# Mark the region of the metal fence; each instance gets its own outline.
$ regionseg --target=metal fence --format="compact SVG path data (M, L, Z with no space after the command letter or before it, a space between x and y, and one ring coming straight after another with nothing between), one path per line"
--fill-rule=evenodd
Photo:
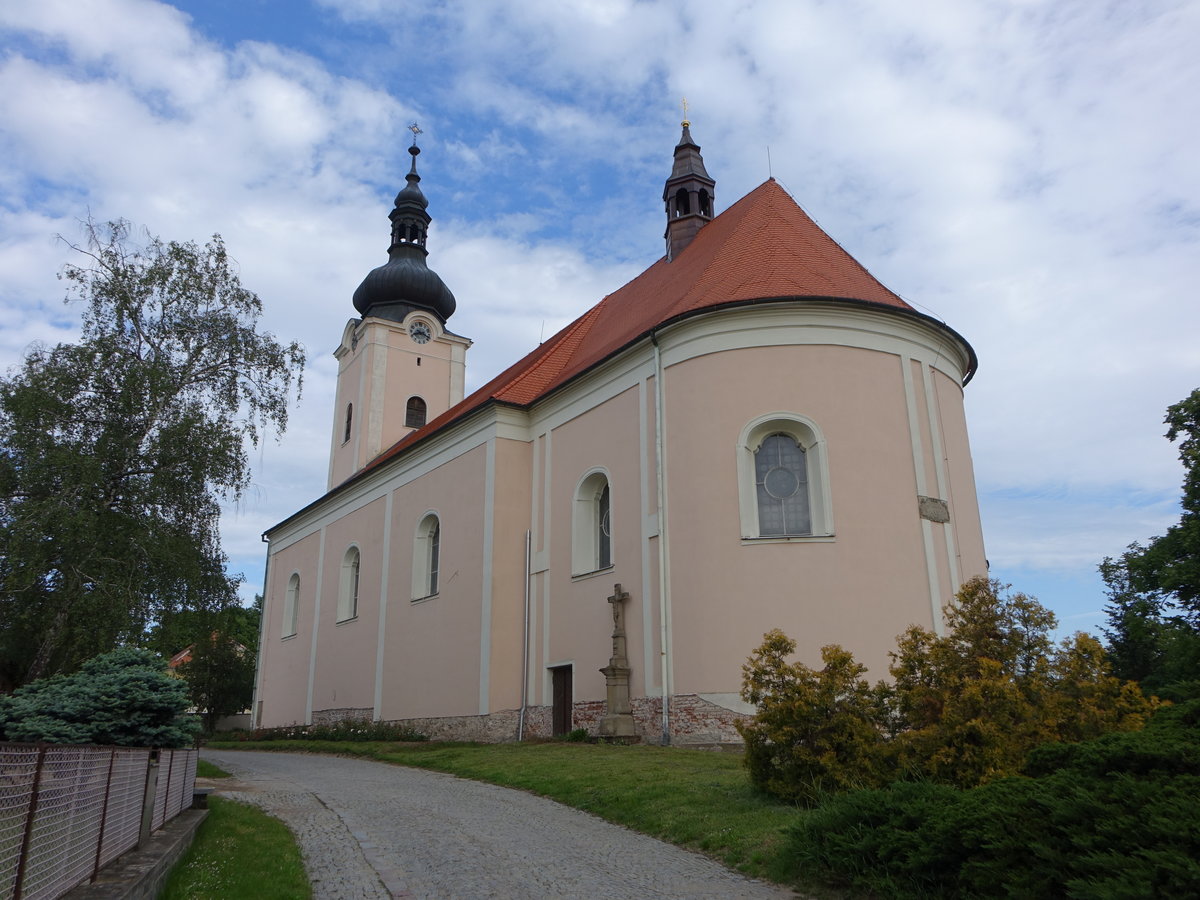
M155 751L145 748L18 744L0 743L0 897L16 900L53 900L77 885L94 877L101 867L140 843L145 815L148 835L191 804L198 750L189 749Z

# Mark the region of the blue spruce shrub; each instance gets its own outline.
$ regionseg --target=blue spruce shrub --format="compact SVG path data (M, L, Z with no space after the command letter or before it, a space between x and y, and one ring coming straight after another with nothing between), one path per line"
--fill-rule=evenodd
M164 661L148 650L125 648L100 655L84 663L79 672L72 675L58 675L35 681L0 699L0 739L11 741L134 746L181 747L193 742L197 724L184 714L189 704L187 682L169 675Z

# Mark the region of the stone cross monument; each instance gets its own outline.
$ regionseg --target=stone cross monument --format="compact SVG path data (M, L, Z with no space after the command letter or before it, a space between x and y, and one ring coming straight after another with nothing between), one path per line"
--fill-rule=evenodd
M614 594L607 598L612 607L614 626L612 637L612 654L608 666L599 670L606 678L607 711L599 726L600 735L606 737L635 737L634 721L631 712L629 681L630 669L627 655L624 616L624 605L629 599L629 595L618 582L614 587Z

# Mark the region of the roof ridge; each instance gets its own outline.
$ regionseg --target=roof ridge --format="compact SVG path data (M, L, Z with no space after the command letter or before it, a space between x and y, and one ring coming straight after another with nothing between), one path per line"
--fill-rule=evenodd
M770 177L769 181L774 182L779 189L787 196L805 218L823 235L834 245L865 275L906 306L912 308L910 304L898 293L889 288L879 279L856 257L845 248L840 241L831 235L805 208L801 202L797 200L787 188Z

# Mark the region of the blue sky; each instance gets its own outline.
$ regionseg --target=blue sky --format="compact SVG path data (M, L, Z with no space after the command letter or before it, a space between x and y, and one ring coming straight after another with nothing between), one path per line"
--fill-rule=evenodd
M254 451L254 487L222 522L226 549L252 595L262 575L260 532L324 490L337 343L362 276L385 259L390 199L403 183L409 123L420 122L422 183L434 218L429 260L457 296L454 330L472 337L467 387L477 386L661 256L661 193L686 96L721 210L773 174L820 224L886 285L968 337L981 359L966 402L992 573L1056 609L1066 630L1099 626L1103 599L1096 563L1174 522L1182 473L1161 421L1165 408L1200 385L1200 164L1194 151L1200 137L1200 4L1162 1L990 0L693 3L620 0L453 2L200 0L172 5L146 0L42 0L0 6L0 367L15 365L30 342L71 339L76 322L55 276L70 254L54 235L78 238L80 217L126 218L166 238L202 240L219 231L266 308L264 326L309 348L305 395L284 438Z

